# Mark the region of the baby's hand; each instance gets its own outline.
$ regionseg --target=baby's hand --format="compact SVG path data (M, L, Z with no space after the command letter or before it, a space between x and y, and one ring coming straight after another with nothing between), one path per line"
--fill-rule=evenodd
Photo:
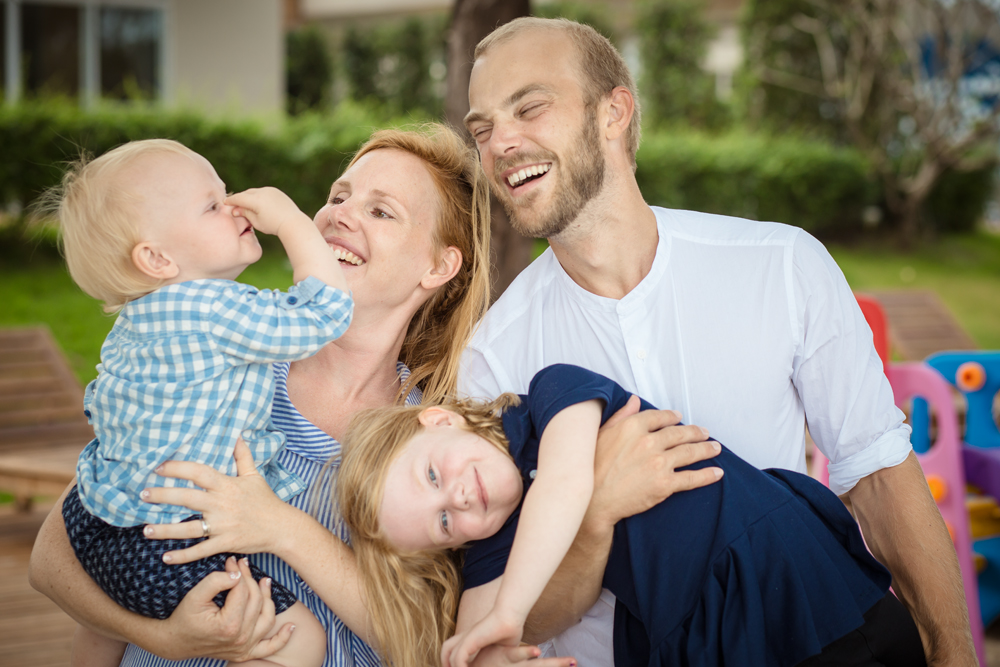
M255 229L268 234L277 235L283 224L291 220L303 217L308 218L285 193L273 187L251 189L228 196L225 203L236 208L234 215L242 215L248 219Z
M518 618L494 608L490 613L466 633L454 636L445 642L442 648L442 667L467 667L481 649L494 644L513 646L517 646L522 636L524 618Z

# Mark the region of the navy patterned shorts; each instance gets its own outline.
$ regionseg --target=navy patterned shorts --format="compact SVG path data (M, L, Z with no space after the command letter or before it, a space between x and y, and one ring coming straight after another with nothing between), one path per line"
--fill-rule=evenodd
M210 573L225 570L225 561L230 556L241 558L241 554L223 553L186 564L168 565L161 560L164 553L192 546L208 538L152 540L143 536L143 525L123 528L111 525L91 515L82 505L75 485L65 499L62 510L70 542L83 568L108 595L122 607L146 617L166 620L190 590ZM277 613L285 611L297 601L293 593L276 581L272 581L271 594ZM269 576L252 563L250 569L255 581ZM228 591L222 591L213 600L219 607L223 606ZM194 515L187 520L200 520L202 515Z

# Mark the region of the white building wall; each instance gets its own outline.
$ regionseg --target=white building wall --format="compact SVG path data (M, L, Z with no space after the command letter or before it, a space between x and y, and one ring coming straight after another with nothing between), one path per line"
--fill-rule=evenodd
M270 113L283 111L285 103L285 57L282 0L175 0L170 3L167 15L164 96L168 105L190 106L201 109L239 113Z

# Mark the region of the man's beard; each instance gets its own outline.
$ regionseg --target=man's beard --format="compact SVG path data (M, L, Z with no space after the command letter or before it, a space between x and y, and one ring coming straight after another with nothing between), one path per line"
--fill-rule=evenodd
M538 238L550 238L562 232L576 219L583 207L602 190L605 174L605 163L601 148L597 124L596 105L588 106L582 129L575 141L576 149L570 148L564 161L560 161L555 154L548 151L519 155L512 159L498 159L494 165L494 178L490 180L494 194L506 210L512 226L520 235ZM497 175L519 163L530 162L551 162L559 166L559 181L553 194L553 201L548 211L538 211L539 217L533 222L520 215L519 211L529 212L536 193L532 193L523 197L521 202L516 202L509 193L505 184L495 182Z

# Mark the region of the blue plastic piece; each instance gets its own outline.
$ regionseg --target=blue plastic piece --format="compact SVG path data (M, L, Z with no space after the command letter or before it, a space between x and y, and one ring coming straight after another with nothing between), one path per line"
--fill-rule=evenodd
M992 409L994 398L1000 390L1000 351L983 352L979 351L962 351L960 352L945 352L933 355L926 359L926 363L939 372L951 385L956 386L956 374L961 364L972 361L982 365L986 374L985 382L982 388L974 392L963 392L967 401L966 426L964 441L969 446L980 448L1000 448L1000 432L993 418Z
M919 454L924 454L929 450L931 445L930 438L930 424L928 404L926 399L918 396L913 396L911 404L910 423L912 428L912 432L910 438L911 443L915 452Z

